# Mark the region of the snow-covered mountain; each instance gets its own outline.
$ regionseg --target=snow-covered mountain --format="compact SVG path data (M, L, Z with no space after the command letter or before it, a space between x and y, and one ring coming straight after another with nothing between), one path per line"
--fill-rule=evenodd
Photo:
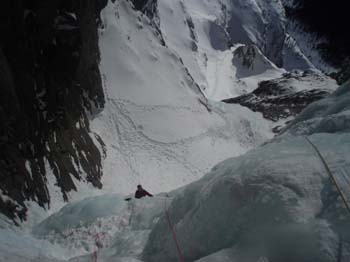
M241 154L272 137L270 122L265 120L262 116L254 113L240 106L229 106L209 100L192 76L190 68L186 66L185 57L180 57L178 53L168 45L168 31L157 30L155 22L142 13L134 10L128 1L118 1L114 4L110 2L102 14L103 27L100 38L101 60L101 70L103 75L106 95L106 109L91 121L91 129L102 137L106 145L107 155L104 164L104 174L102 181L105 190L126 193L133 192L136 184L141 183L154 192L173 189L198 179L216 163L230 156ZM188 30L180 24L179 34ZM194 64L191 68L199 69L198 64ZM163 8L161 2L159 4L160 12ZM160 21L162 26L162 15Z
M240 155L273 137L273 129L282 123L276 123L239 105L227 105L217 102L253 92L261 81L268 81L282 77L289 70L293 69L318 71L306 54L290 34L282 2L278 1L269 2L256 0L242 1L215 0L211 1L133 1L109 1L100 16L99 44L101 55L100 67L106 100L105 109L99 113L90 115L89 125L80 121L74 124L74 129L91 132L59 152L65 160L56 167L53 161L40 163L46 174L42 184L51 212L64 205L63 200L81 199L88 195L109 192L127 193L132 191L136 183L142 183L154 192L172 189L198 179L214 165L225 158ZM32 218L38 212L46 217L46 212L40 208L35 212L35 198L24 198L24 209ZM12 203L10 189L2 189L2 197ZM96 144L100 152L92 145L83 150L79 144L83 141ZM56 154L49 142L45 152L50 156ZM74 15L64 14L65 20L74 21ZM34 167L26 163L26 170L33 172ZM325 85L332 81L321 77ZM87 162L99 162L90 168ZM99 161L102 156L103 177ZM71 156L70 160L65 158L65 151ZM72 26L63 26L64 30L70 30ZM102 186L102 191L90 185ZM300 85L288 82L281 85ZM58 138L66 141L66 135ZM73 154L74 148L80 151Z
M226 0L202 1L158 1L158 12L160 27L166 44L180 56L191 74L209 99L220 100L242 94L247 91L251 91L256 88L257 82L278 77L285 71L279 68L293 69L315 69L315 67L302 52L295 41L289 34L286 26L287 22L282 3L278 1L258 1L254 0L244 1L230 1ZM250 46L248 50L255 50L251 55L257 54L249 59L266 61L260 66L257 61L255 66L250 68L252 71L242 76L239 71L246 65L235 58L243 51L242 45Z
M104 161L104 175L101 181L106 192L131 193L137 183L141 183L154 192L172 189L186 184L200 177L219 161L226 158L239 155L272 137L272 128L277 125L271 121L240 106L225 105L214 101L235 97L255 90L261 81L281 77L287 72L282 66L290 68L316 70L309 60L302 56L298 48L284 52L291 42L285 24L286 20L282 5L279 1L268 3L264 1L172 1L168 0L135 2L121 0L114 3L110 2L101 14L103 27L100 32L101 68L106 96L106 109L99 115L91 120L91 129L105 141L107 155ZM337 85L328 78L315 76L315 88L326 85L334 89ZM285 82L281 86L296 85L301 89L306 80L299 83ZM289 57L293 55L304 58L297 63ZM313 79L308 82L313 85Z
M309 46L310 40L291 27L281 1L247 0L118 0L108 1L99 18L99 36L100 66L105 102L103 110L96 111L92 103L89 113L83 115L83 121L65 121L75 129L85 132L78 142L90 144L89 150L79 150L75 142L70 145L68 154L63 150L54 153L64 157L63 176L46 160L40 166L47 172L42 182L50 204L49 211L37 206L37 199L23 198L29 220L21 226L29 230L34 226L35 240L30 236L19 244L27 251L26 256L35 259L39 253L43 261L88 261L96 248L96 242L103 242L105 249L98 254L106 261L113 259L124 261L175 261L177 256L164 215L164 207L169 206L169 213L186 260L215 261L260 261L287 261L287 244L297 237L306 237L300 245L313 244L311 248L295 259L332 257L339 248L345 260L348 250L348 236L340 236L338 221L321 215L332 216L343 209L328 210L327 202L332 190L322 186L329 183L319 161L301 135L307 134L328 153L335 152L334 162L347 166L349 161L342 154L347 149L348 114L346 104L348 99L347 86L319 104L310 107L279 137L270 141L285 122L291 120L309 103L326 96L337 88L335 81L323 75L319 69L330 68L323 60L318 61ZM133 192L139 183L153 193L175 190L168 194L161 194L150 200L126 203L122 196ZM17 233L4 230L0 243L0 253L20 262L21 256L13 249L2 248L19 238ZM285 227L296 231L281 240L281 255L270 249ZM7 195L9 191L1 190L1 203L17 203ZM1 215L0 225L5 228L10 221ZM72 190L63 190L61 181L68 181ZM84 77L80 80L95 83L88 73ZM92 92L86 96L93 101L98 98ZM227 104L220 101L232 99L239 103ZM313 240L319 236L322 240L314 246ZM68 142L70 132L60 138ZM327 148L322 139L333 143ZM96 176L91 175L91 169L99 171ZM279 223L280 227L271 229L273 223ZM40 249L43 242L47 248L47 252ZM64 207L64 200L74 201ZM251 231L255 228L258 232L252 237ZM261 239L267 234L269 239L265 242ZM67 14L74 20L76 14ZM38 223L52 213L48 219ZM79 158L74 157L75 149Z

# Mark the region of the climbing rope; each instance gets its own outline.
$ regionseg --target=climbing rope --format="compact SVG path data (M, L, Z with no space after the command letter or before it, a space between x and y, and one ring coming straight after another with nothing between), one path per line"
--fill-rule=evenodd
M169 228L171 232L172 236L173 239L176 246L177 251L179 260L179 262L184 262L184 259L178 242L175 230L170 218L170 215L167 208L166 203L166 198L164 201L164 210L168 225Z
M99 249L103 248L103 240L102 242L103 238L107 235L106 234L105 232L101 232L96 234L95 234L94 238L95 242L95 244L97 248L92 254L92 262L97 262L97 254L99 250Z
M336 178L335 177L331 171L327 163L319 150L314 143L312 143L308 137L304 137L313 148L316 152L321 160L327 172L327 173L333 182L343 202L345 207L349 213L350 215L350 207L346 199L346 198L337 182Z

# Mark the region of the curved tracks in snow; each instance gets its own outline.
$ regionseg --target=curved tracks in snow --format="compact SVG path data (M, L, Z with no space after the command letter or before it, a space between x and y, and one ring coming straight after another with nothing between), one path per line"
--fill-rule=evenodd
M149 172L159 172L156 179L160 179L159 184L167 184L166 179L182 180L182 183L187 183L202 176L214 163L206 163L206 167L195 163L189 157L192 146L200 145L202 140L209 138L214 145L218 140L227 141L232 139L236 141L233 137L237 135L237 127L235 127L226 114L218 108L213 108L213 116L216 120L220 120L220 124L212 125L208 128L204 128L196 134L166 139L148 134L133 113L163 113L167 114L167 110L172 114L189 114L192 116L205 114L204 111L186 106L156 105L139 105L131 101L123 99L114 99L108 98L109 110L109 121L112 125L116 133L116 137L110 146L112 149L116 150L123 161L133 174L135 182L139 182L147 177L145 169L150 168ZM161 174L168 171L169 167L173 167L178 176L170 178L168 174ZM229 156L224 155L225 158Z

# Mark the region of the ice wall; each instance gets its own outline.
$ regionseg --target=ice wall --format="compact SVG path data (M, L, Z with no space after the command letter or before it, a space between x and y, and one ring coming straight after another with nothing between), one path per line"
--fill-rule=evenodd
M188 186L173 201L170 210L171 215L174 220L178 240L185 259L191 261L211 255L214 260L221 257L232 259L226 261L257 261L262 258L271 261L346 261L350 259L350 216L341 197L317 152L305 139L304 134L316 145L336 178L337 183L347 199L350 177L350 163L349 150L350 146L349 123L349 82L341 87L330 97L310 105L289 128L284 135L243 156L226 160L214 167L210 173L200 180ZM151 233L143 255L144 261L174 261L178 258L173 240L167 232L166 219L161 219ZM212 261L210 257L200 261Z

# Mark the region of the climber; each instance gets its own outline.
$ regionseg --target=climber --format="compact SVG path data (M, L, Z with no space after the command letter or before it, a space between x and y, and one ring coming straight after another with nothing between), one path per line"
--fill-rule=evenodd
M140 184L137 187L137 189L135 193L135 198L139 199L146 196L152 197L154 196L145 190L145 188L144 190Z

